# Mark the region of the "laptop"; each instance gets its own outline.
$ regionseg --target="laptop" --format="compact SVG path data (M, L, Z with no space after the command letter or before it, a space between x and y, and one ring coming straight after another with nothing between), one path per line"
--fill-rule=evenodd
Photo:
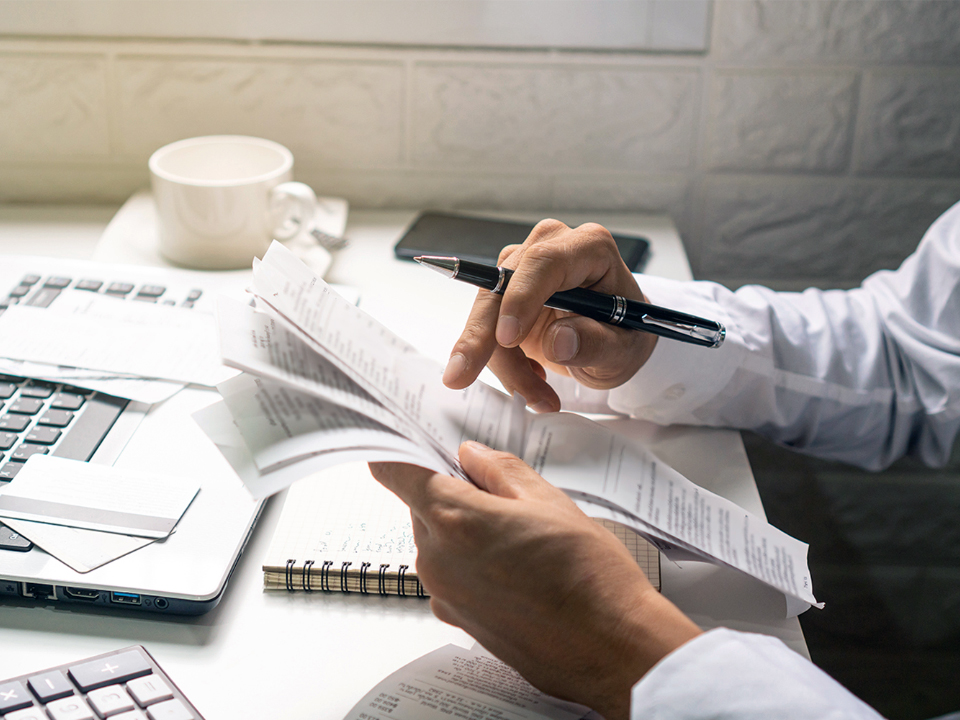
M14 596L42 603L113 608L174 615L199 615L218 604L262 510L263 501L254 501L227 462L191 418L192 413L220 399L216 389L189 385L161 403L147 405L80 388L67 382L46 382L0 370L0 493L32 454L41 453L125 469L191 477L202 487L171 536L84 573L77 572L5 526L0 526L0 596ZM98 292L131 301L186 307L193 312L213 313L218 294L242 298L250 273L210 273L37 257L5 256L0 259L0 314L15 303L51 308L69 292Z

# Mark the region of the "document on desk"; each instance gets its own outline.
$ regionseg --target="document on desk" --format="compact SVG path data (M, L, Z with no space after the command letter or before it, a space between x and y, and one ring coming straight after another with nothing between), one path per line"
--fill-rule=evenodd
M410 663L383 680L361 699L343 720L446 720L450 718L473 718L489 720L579 720L592 713L587 707L548 696L536 689L505 663L489 655L450 644L433 651Z
M51 308L37 308L21 305L11 306L0 318L0 356L16 360L98 371L109 374L213 386L237 373L221 365L216 338L216 322L211 316L186 309L119 300L94 293L73 291L65 294Z
M258 377L241 377L219 385L236 433L251 459L241 475L255 496L278 487L277 471L289 478L299 462L309 458L313 469L319 456L328 465L361 455L366 447L380 459L393 453L426 468L466 477L457 459L459 444L470 439L517 455L576 500L617 514L618 520L648 539L745 572L796 599L795 610L815 603L806 557L808 547L721 497L695 485L637 443L579 415L568 413L533 414L520 398L512 398L479 381L464 390L452 390L441 384L442 367L332 292L281 245L275 244L254 267L254 288L259 312L224 305L219 313L224 362ZM212 437L219 431L208 424L205 428Z

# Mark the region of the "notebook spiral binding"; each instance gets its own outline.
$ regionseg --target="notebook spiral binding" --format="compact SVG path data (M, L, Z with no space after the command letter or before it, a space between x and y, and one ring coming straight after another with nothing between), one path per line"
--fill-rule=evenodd
M305 561L302 567L298 569L296 559L287 559L284 569L284 579L285 589L290 592L300 590L314 593L313 576L316 563L312 560ZM381 563L377 572L377 594L384 596L394 594L388 590L387 573L391 564ZM330 583L330 575L333 561L324 561L319 568L320 591L333 592ZM410 566L403 564L398 566L396 596L411 597L407 592L407 572ZM372 564L364 561L359 568L359 593L364 594L372 594L369 589L369 570ZM348 561L342 563L339 573L339 592L350 592L348 577L348 570L353 563ZM423 598L427 596L418 578L414 578L416 597Z

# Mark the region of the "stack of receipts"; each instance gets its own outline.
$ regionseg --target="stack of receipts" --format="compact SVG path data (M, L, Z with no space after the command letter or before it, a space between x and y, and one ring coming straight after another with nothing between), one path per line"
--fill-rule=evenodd
M417 352L413 347L335 293L287 249L276 242L254 267L255 308L221 298L218 315L223 362L245 372L216 386L224 399L194 416L257 498L274 493L303 476L340 463L360 460L405 462L467 479L457 459L459 444L470 439L519 456L552 484L566 492L590 515L615 519L661 547L677 548L702 559L740 570L785 593L791 615L816 603L806 559L808 547L729 501L699 487L651 454L645 447L579 415L568 413L533 414L520 398L511 398L480 381L463 390L452 390L441 384L443 366Z

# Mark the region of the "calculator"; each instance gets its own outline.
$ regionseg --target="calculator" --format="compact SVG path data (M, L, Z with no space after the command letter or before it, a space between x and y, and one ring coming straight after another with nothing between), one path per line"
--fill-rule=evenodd
M0 681L0 716L5 720L99 720L104 717L113 720L204 720L201 715L142 646L136 645L89 658Z

